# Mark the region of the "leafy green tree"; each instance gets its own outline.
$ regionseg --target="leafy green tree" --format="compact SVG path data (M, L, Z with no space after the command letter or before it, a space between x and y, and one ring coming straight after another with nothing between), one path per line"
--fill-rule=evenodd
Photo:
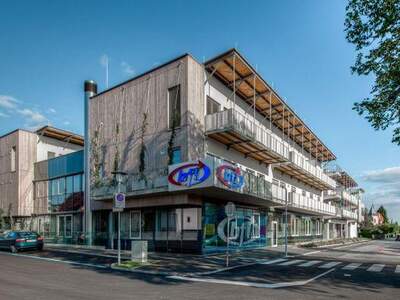
M365 116L375 130L384 130L389 127L393 127L393 135L392 142L400 145L400 20L400 0L349 0L346 10L345 30L347 40L356 46L357 56L352 72L358 75L373 75L375 82L372 88L370 97L354 104L354 108L359 114Z
M389 219L388 218L386 209L381 205L378 209L377 212L381 214L382 215L384 220L384 224L385 224L389 223Z

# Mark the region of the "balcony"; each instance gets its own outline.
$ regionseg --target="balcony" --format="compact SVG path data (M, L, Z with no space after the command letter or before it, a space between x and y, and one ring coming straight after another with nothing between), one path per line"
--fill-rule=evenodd
M324 191L324 199L326 200L335 201L339 201L343 200L349 202L352 206L357 207L358 207L358 200L357 196L354 195L343 189L335 189L337 190L332 190Z
M254 123L252 119L233 109L229 109L224 111L218 112L210 115L206 115L205 120L205 131L206 135L224 144L229 148L232 148L242 153L247 157L251 157L262 162L268 163L286 162L289 158L289 147L283 142L276 138L264 128Z
M358 220L358 214L355 212L350 211L346 209L341 210L343 211L343 218L345 219L349 219Z
M290 163L278 166L277 168L315 187L322 190L331 189L335 189L336 185L335 181L323 172L322 168L313 164L306 158L302 155L294 151L290 151L289 155L289 159Z
M312 213L320 215L320 214L325 215L334 216L336 211L334 206L327 204L322 202L293 192L288 192L288 209L292 211L296 211L298 210L305 213ZM286 191L285 189L273 184L272 187L272 196L274 201L285 205L285 195Z
M294 151L290 151L289 145L277 138L272 134L263 126L255 124L251 117L232 109L223 111L212 114L205 117L205 131L206 135L226 145L228 149L232 148L242 153L247 157L251 157L259 161L269 163L290 162L287 164L283 164L276 167L286 173L297 178L302 181L322 190L329 189L334 189L336 186L335 181L325 174L319 166L315 166L306 158Z

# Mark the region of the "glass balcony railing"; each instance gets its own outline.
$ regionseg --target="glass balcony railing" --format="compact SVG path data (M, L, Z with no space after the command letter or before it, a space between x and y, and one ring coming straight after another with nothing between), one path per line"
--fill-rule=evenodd
M300 208L324 214L333 215L335 215L336 211L335 207L322 201L314 199L292 192L290 192L289 195L290 204L291 206Z

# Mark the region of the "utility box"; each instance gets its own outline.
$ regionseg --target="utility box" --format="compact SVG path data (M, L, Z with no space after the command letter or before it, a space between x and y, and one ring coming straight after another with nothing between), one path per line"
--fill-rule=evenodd
M138 262L145 263L147 262L148 252L148 242L143 240L136 240L131 242L131 257L132 261L136 261Z

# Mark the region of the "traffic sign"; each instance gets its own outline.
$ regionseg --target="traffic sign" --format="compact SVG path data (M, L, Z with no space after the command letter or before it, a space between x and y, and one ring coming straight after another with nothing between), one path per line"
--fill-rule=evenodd
M114 196L114 201L113 210L114 212L123 211L125 207L125 198L126 198L124 193L116 193Z

